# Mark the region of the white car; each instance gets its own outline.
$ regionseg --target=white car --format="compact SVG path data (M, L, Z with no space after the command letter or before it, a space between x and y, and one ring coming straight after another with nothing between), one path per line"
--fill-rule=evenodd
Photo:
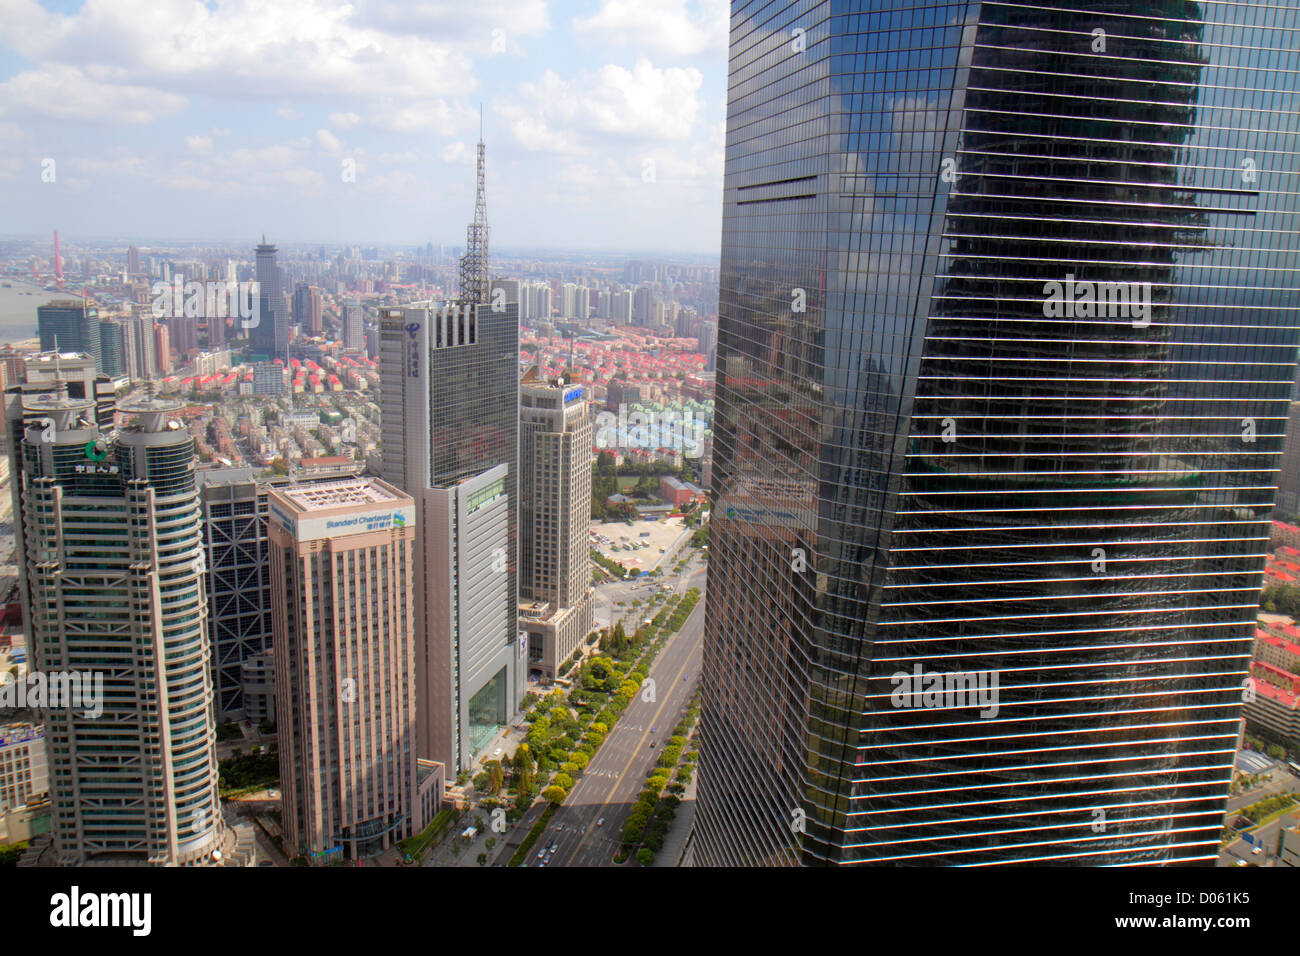
M1260 846L1254 846L1252 852L1255 856L1263 853L1263 848Z

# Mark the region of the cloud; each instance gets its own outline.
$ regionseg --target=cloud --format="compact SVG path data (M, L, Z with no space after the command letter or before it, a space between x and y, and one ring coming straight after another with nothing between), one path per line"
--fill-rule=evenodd
M0 84L0 115L21 116L42 116L61 121L100 123L144 124L181 111L189 104L186 97L138 85L104 83L92 78L74 66L56 64L23 72Z
M496 106L496 111L507 119L516 142L526 150L566 153L589 152L592 138L646 143L687 140L705 108L698 95L703 75L694 68L656 68L648 60L638 60L632 70L609 64L592 73L583 73L567 82L548 69L538 81L521 85L517 97Z
M616 46L633 46L637 49L674 57L688 57L727 51L729 25L729 4L724 0L700 0L696 4L683 0L656 0L650 4L642 0L605 0L595 15L575 19L572 26L576 34Z
M359 21L387 30L468 39L472 45L476 36L487 44L494 29L504 30L507 36L537 36L550 30L546 0L477 0L469 7L464 0L381 0L360 5Z
M280 107L275 110L275 114L279 119L287 121L293 121L302 118L302 113L298 110L288 107Z
M469 56L446 37L387 31L366 24L354 6L322 0L281 0L273 4L250 0L87 0L74 14L49 13L31 0L6 0L4 44L37 66L0 87L0 103L20 104L58 120L99 113L108 121L140 123L185 107L185 94L260 99L269 95L317 100L328 97L381 97L428 99L466 94L476 87ZM90 104L74 113L67 104Z
M190 152L200 155L210 155L213 150L213 139L209 137L193 135L185 137L185 145Z
M440 151L440 157L444 163L469 164L476 162L476 151L463 142L458 141L449 144Z
M454 135L476 123L478 113L463 104L453 104L443 99L429 100L399 101L392 98L383 98L372 103L360 113L355 111L331 113L328 118L331 125L344 130L366 127L380 131L407 134Z
M340 140L327 129L319 129L315 135L315 140L318 147L324 152L331 155L336 155L342 152L343 146Z

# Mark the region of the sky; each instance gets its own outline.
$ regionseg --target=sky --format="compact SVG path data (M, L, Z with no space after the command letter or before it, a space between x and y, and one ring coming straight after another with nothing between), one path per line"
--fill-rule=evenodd
M0 1L0 234L129 239L257 240L463 245L474 197L474 159L482 106L491 244L499 248L717 253L720 238L728 9L726 0L235 0Z

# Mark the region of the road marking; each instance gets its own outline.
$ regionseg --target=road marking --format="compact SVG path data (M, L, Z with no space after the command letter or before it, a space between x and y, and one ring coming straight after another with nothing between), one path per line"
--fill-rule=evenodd
M682 665L674 676L671 686L676 687L688 665L696 646L703 641L703 626L701 626L700 633L688 650ZM620 782L626 775L632 764L640 752L640 748L636 747L633 751L618 778ZM574 857L581 851L594 828L594 824L589 827L575 848ZM656 725L672 694L666 695L655 716L654 724ZM702 609L703 601L697 603L690 616L683 624L683 631L697 610ZM641 741L645 740L646 733L642 732ZM666 646L665 653L669 650ZM683 633L679 631L677 636Z

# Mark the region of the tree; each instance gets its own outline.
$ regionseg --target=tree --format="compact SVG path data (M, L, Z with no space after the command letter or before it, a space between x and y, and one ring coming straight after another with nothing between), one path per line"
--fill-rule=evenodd
M476 861L479 866L485 866L488 860L488 856L486 852L482 852L477 855Z
M504 783L504 772L500 760L494 760L487 763L488 785L487 793L498 793Z
M561 772L556 774L552 781L553 786L560 788L566 792L571 789L573 785L573 781L572 777L565 773Z
M655 855L654 851L646 847L642 847L637 853L636 858L639 864L643 866L648 866L652 865L655 859Z
M562 804L567 797L567 792L563 789L557 786L550 786L542 791L542 797L554 805Z

